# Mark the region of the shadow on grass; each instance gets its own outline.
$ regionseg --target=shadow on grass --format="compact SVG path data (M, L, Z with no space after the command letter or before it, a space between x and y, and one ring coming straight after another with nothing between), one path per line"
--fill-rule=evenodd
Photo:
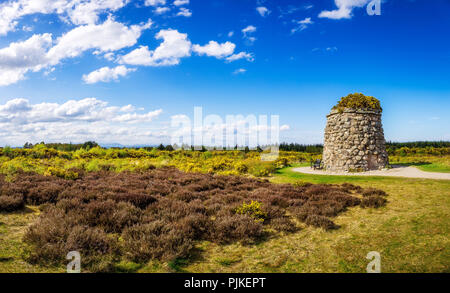
M419 161L419 162L401 163L396 163L390 164L390 167L395 168L401 167L418 166L423 166L430 165L433 163L429 162Z
M0 262L7 262L12 261L15 259L12 257L0 257Z
M0 211L0 214L7 215L11 215L15 214L17 215L35 213L36 211L28 207L24 207L23 209L9 212L10 211ZM0 224L1 226L1 222Z
M185 271L185 267L186 267L192 263L196 262L200 262L205 260L203 254L203 249L197 248L193 248L190 252L190 253L189 257L185 258L181 258L181 257L173 259L173 260L168 263L169 268L174 272L179 273L187 273L186 269Z

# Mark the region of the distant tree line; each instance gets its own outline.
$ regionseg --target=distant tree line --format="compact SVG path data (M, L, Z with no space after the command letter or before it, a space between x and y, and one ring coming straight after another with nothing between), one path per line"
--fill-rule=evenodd
M405 142L392 142L390 141L385 144L389 152L393 152L399 149L406 148L450 148L450 141L427 141ZM25 149L31 149L37 145L42 145L50 149L54 149L60 151L75 151L81 149L89 150L100 145L94 141L86 141L88 142L78 144L66 143L47 143L41 142L34 145L28 142L22 147ZM279 151L291 151L315 154L319 154L323 152L323 144L314 144L310 145L306 144L290 143L283 142L279 146ZM153 149L169 151L173 151L179 147L176 146L159 144L159 146L135 147L131 147L127 149L143 149L149 151ZM193 146L183 145L181 149L188 150L198 150L205 153L208 150L228 150L224 147L207 147L203 146L196 148ZM231 148L233 150L242 150L249 153L250 149L248 146L242 147L238 147L237 145ZM252 149L261 152L268 147L266 146L258 146ZM111 149L122 149L127 147L114 147Z
M397 149L405 147L410 148L427 148L425 147L443 148L450 147L450 141L417 141L415 142L403 142L405 143L399 142L388 142L387 141L386 146L392 149Z
M43 145L47 148L54 149L60 151L75 151L81 149L89 150L91 148L99 146L95 141L86 141L88 142L78 144L66 143L47 143L41 142L34 145L32 143L26 142L23 147L25 149L31 149L36 145Z
M312 153L316 153L318 154L323 152L323 145L321 144L316 144L312 145L293 143L289 143L291 144L285 143L281 143L278 148L282 151L292 151L301 152Z

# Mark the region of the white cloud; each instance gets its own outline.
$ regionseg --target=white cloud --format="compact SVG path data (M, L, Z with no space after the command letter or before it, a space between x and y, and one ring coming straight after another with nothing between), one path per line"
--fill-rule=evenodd
M353 9L356 8L365 6L370 0L335 0L335 5L336 5L338 9L329 11L323 10L325 11L320 12L319 16L320 18L341 19L349 19L353 16L352 13Z
M250 25L243 29L242 28L243 37L251 42L253 42L257 39L249 34L256 32L257 28L254 26L252 25Z
M58 122L77 122L116 121L139 122L149 121L161 114L162 110L158 110L142 114L132 113L121 114L123 107L108 106L107 102L93 98L87 98L80 100L70 100L62 104L54 103L49 103L31 104L27 99L14 99L9 101L3 105L0 105L0 123L12 123L25 124L47 122L45 123ZM125 117L134 117L134 119L124 118Z
M110 52L105 54L104 55L103 57L107 60L110 61L113 61L115 59L114 54L115 53Z
M241 52L237 54L234 54L226 58L226 61L231 62L242 59L246 58L245 59L248 61L252 62L254 61L254 57L253 54L244 52Z
M48 64L49 61L46 55L47 49L52 45L52 38L51 34L44 34L40 35L34 35L27 40L22 42L16 42L10 43L8 47L0 49L0 86L6 86L17 82L24 79L27 72L32 71L38 71Z
M96 24L79 26L63 35L54 42L51 34L36 34L24 41L10 43L8 47L0 49L0 86L6 86L25 79L25 74L30 71L37 72L45 68L59 64L62 59L76 57L80 55L85 51L95 48L94 54L107 53L135 45L143 30L148 29L151 25L151 20L147 23L128 27L109 18L104 23L97 25Z
M99 14L110 11L115 11L125 6L128 2L128 0L59 0L17 0L15 1L10 1L0 4L0 35L5 35L9 32L15 30L18 24L18 20L24 16L40 13L43 14L48 14L55 13L62 16L62 18L76 25L85 24L95 24L99 19Z
M190 1L188 0L175 0L173 4L176 6L186 5L189 4Z
M157 14L163 14L171 10L170 9L169 7L157 7L154 12Z
M120 78L118 77L123 77L127 75L128 73L136 71L136 69L130 68L128 68L122 65L121 65L114 68L104 67L94 71L82 77L83 81L88 84L92 84L100 82L105 82L116 81Z
M256 32L256 30L257 30L255 26L251 25L247 26L246 28L242 29L242 31L244 35L250 33Z
M153 6L164 5L166 4L166 0L145 0L145 4L143 5L148 6Z
M130 144L135 143L148 143L148 139L158 137L157 142L164 133L161 128L156 126L153 121L163 113L161 109L145 112L136 112L136 107L132 105L122 106L109 106L107 102L92 97L80 100L70 100L64 103L42 103L32 104L26 99L13 99L0 106L0 130L0 141L10 144L22 145L27 141L35 142L40 141L81 141L91 140L115 142Z
M299 21L293 20L294 23L298 25L290 31L292 32L290 33L296 33L294 32L305 30L309 25L314 23L311 19L310 17L304 19Z
M234 31L230 31L227 35L228 37L232 37L234 35Z
M236 45L232 43L227 41L227 42L220 44L215 41L210 41L209 43L204 46L197 45L193 45L192 50L198 54L200 55L204 55L216 57L216 58L221 59L233 54L235 49Z
M256 9L259 14L263 17L264 17L268 16L271 12L268 8L261 6L259 7L256 8Z
M57 64L63 59L76 57L83 53L85 50L96 49L101 52L110 52L135 45L143 30L148 29L152 23L150 19L148 23L139 25L132 25L129 27L110 18L103 23L98 25L86 25L77 27L58 38L56 45L50 49L47 55L52 64Z
M124 56L120 57L120 63L133 65L156 66L165 66L176 65L180 63L180 58L191 56L191 43L188 39L186 34L179 33L177 30L167 29L169 30L162 30L156 35L156 39L161 39L164 41L153 51L149 50L148 46L141 46L140 48L136 49Z
M238 74L242 74L246 72L247 70L243 68L239 68L241 69L237 69L232 73L236 75Z
M177 16L191 17L192 15L192 11L186 8L182 8L184 7L180 8L180 10L177 14Z
M86 1L71 1L77 4L72 7L72 9L67 9L67 13L72 23L77 25L84 24L93 24L98 22L99 18L99 13L103 11L115 11L121 8L127 4L128 0L90 0ZM58 2L57 0L52 2Z

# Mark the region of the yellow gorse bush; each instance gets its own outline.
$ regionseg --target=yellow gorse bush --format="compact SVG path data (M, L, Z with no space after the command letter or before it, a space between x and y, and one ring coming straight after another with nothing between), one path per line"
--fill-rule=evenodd
M112 171L117 172L146 170L150 168L164 166L172 166L186 172L219 174L224 175L249 175L259 177L271 176L277 169L301 162L309 162L321 156L307 153L280 151L278 159L271 162L261 161L261 152L255 151L227 150L213 151L197 151L183 150L169 151L153 149L149 150L143 149L104 149L100 147L93 147L88 150L80 149L73 151L60 151L48 148L43 145L37 145L30 149L8 148L0 148L0 173L7 174L14 174L21 170L67 178L77 177L73 174L66 173L67 171L80 170L89 172L102 171Z
M244 202L241 206L236 209L236 213L239 214L243 215L247 215L253 218L257 221L262 222L267 218L267 213L262 210L260 202L251 200L251 203L248 204Z

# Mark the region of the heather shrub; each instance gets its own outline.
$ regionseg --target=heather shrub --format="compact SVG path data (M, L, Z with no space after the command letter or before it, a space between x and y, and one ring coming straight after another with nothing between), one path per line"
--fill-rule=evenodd
M31 204L41 204L41 214L36 222L30 226L23 239L30 245L29 261L59 264L64 263L66 254L72 250L79 250L85 262L82 266L89 271L108 271L114 268L115 263L124 257L139 263L154 259L167 261L182 257L189 257L196 242L206 240L222 244L238 242L245 244L256 243L275 231L290 233L299 230L292 217L308 225L329 229L337 228L331 219L352 206L377 207L386 203L380 191L368 189L363 191L378 195L360 196L363 190L354 185L304 184L297 186L286 184L273 184L266 180L235 176L184 173L169 166L144 171L124 172L117 173L109 171L80 172L80 178L73 180L22 172L10 182L6 182L4 177L0 176L0 204L4 197L13 195Z
M0 195L0 212L10 212L22 209L24 208L24 201L23 196L17 195L8 196L4 195Z
M298 231L299 229L293 221L287 217L282 217L280 218L276 218L270 221L270 226L276 230L280 232L284 232L291 233Z
M328 218L324 216L313 214L307 216L305 222L307 225L324 228L325 230L329 230L337 228L333 221L332 221Z
M50 264L58 264L63 262L68 252L66 249L66 242L70 229L70 227L66 221L64 221L64 213L63 211L53 207L44 212L34 224L29 227L24 237L24 241L31 245L33 249L28 258L29 261L33 263Z
M177 230L169 223L161 220L157 220L146 224L132 226L124 231L122 235L125 244L124 246L125 252L127 257L136 262L145 262L151 259L156 259L169 260L178 257L184 257L188 255L193 246L193 240Z
M386 192L382 190L371 188L366 188L368 189L364 189L361 194L365 197L374 196L387 196Z
M361 207L365 208L369 207L372 208L376 208L384 206L387 202L387 200L383 197L375 195L370 195L372 196L368 196L362 199L361 203Z
M248 244L253 242L258 239L263 235L263 226L260 221L256 221L251 217L247 215L236 214L234 215L222 216L217 218L214 222L214 226L212 236L213 240L219 243L229 243L233 241L240 241L244 244Z

